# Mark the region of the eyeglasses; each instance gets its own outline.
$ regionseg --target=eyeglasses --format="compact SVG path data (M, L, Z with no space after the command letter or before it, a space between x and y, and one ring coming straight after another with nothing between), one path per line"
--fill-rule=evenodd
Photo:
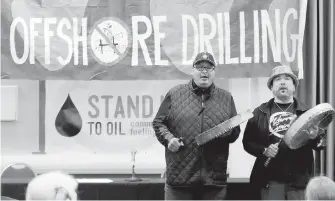
M195 65L194 68L195 68L199 71L202 71L207 70L205 71L210 72L214 70L216 68L213 66L201 66Z

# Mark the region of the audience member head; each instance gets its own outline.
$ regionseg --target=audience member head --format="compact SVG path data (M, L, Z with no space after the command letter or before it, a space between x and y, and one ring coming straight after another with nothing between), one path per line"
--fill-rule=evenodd
M306 188L306 193L305 191L306 196L306 200L335 200L335 182L330 179L330 178L323 176L318 176L313 178L309 181L309 182Z
M32 180L28 185L26 193L26 200L72 200L77 201L77 195L76 191L78 186L78 184L74 177L64 173L56 171L58 172L52 172L39 175Z

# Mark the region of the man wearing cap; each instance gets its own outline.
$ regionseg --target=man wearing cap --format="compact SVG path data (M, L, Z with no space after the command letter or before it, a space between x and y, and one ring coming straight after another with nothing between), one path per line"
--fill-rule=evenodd
M262 104L253 111L254 117L248 121L244 132L243 143L244 149L250 154L257 157L250 177L250 181L256 189L260 189L262 199L267 200L304 199L304 190L309 180L313 175L313 154L312 150L321 150L324 146L324 141L317 137L318 128L313 128L307 132L310 137L309 143L299 149L293 150L288 147L282 139L290 125L295 119L309 109L294 97L294 93L299 84L299 80L289 66L278 66L273 69L272 74L267 83L268 87L273 93L273 98ZM265 163L268 158L272 158L266 167Z
M213 82L215 74L215 62L213 57L210 53L204 52L198 54L193 62L192 73L192 78L189 83L176 86L170 89L161 105L153 122L153 126L158 140L165 148L166 170L165 200L172 200L214 199L225 199L226 194L227 166L229 148L229 144L234 142L238 138L240 131L239 126L232 129L229 137L220 137L200 146L195 143L195 137L205 131L223 122L236 115L236 110L232 94L216 86Z

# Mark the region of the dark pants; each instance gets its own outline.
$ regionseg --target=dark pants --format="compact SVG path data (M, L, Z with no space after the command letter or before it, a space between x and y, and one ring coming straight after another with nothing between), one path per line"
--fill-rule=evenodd
M166 184L165 187L165 200L224 200L226 197L226 187L205 186L201 187L188 187L190 188L185 187L181 187L175 188L170 186Z
M261 191L261 199L264 200L304 200L305 198L305 189L301 188L297 188L291 187L287 184L280 183L274 182L270 182L267 187L263 188Z

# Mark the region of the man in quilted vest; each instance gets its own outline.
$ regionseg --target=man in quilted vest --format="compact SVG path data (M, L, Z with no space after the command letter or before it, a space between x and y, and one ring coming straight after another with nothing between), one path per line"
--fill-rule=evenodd
M199 147L195 141L195 137L205 131L229 119L237 114L232 94L216 86L213 82L215 75L215 62L213 56L206 52L198 54L193 63L192 74L193 78L186 84L179 85L170 89L161 105L157 114L153 122L153 126L158 140L165 148L166 170L165 200L221 199L225 199L226 194L227 168L227 164L229 152L229 144L235 142L241 132L239 126L231 130L229 135L225 137L219 137Z
M311 136L308 144L300 148L294 150L289 148L283 140L282 140L291 123L298 117L308 110L306 106L294 97L294 93L299 84L299 80L289 66L278 66L273 69L272 75L268 79L267 85L273 94L273 98L257 107L254 111L254 117L249 119L244 132L243 141L244 149L250 154L256 157L256 159L250 178L251 185L255 190L260 192L261 200L281 200L290 199L304 200L304 191L309 180L313 175L313 150L319 150L324 148L325 140L317 135L318 129L313 127L307 134ZM266 167L265 163L268 158L272 158Z

